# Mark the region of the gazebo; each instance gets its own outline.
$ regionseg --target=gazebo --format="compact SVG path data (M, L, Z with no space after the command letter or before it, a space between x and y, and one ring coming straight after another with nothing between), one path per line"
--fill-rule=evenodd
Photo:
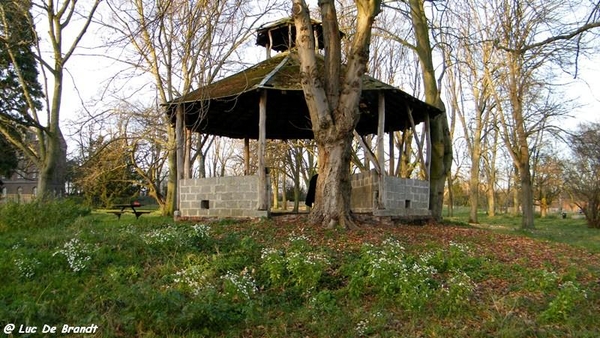
M298 55L294 50L295 27L291 17L260 27L257 31L257 44L266 47L267 59L238 73L193 91L168 103L165 110L176 127L178 149L182 149L184 128L196 132L244 140L246 169L246 175L237 177L189 178L178 175L178 204L179 218L184 219L211 217L268 217L270 213L270 185L265 160L266 140L313 139L311 123L300 80ZM361 115L354 135L368 151L367 145L361 140L364 135L377 135L377 154L367 151L376 167L368 172L354 175L352 183L352 211L356 213L371 213L376 216L429 216L429 181L387 176L384 169L384 132L393 137L393 132L407 130L420 123L428 124L429 119L441 113L438 109L419 100L397 88L366 75L363 78L363 89L359 107ZM250 139L258 141L258 171L250 173L249 165ZM322 29L318 22L312 21L318 47L322 45ZM423 151L431 147L418 143L422 161L430 156ZM178 156L178 167L182 167L181 152ZM276 50L278 54L271 56L271 50Z

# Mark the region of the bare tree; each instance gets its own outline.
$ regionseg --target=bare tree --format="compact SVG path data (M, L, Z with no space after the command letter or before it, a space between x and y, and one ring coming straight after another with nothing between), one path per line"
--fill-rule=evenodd
M600 123L596 122L585 125L581 124L578 129L577 132L570 137L569 142L573 150L573 156L565 168L565 185L572 197L574 202L584 212L589 227L596 228L600 228L600 144L597 142L600 138Z
M486 143L485 147L486 151L482 152L483 166L487 183L485 188L487 199L487 213L488 217L494 217L497 208L496 197L497 178L498 172L497 166L499 138L498 130L493 123L487 131L488 137L486 137Z
M560 195L563 189L563 164L556 154L552 154L551 151L556 148L552 145L549 147L543 147L547 150L535 156L533 168L534 167L533 183L534 187L534 196L540 209L540 217L547 217L549 209L552 204Z
M60 125L64 77L67 65L84 36L102 0L95 0L85 3L78 0L38 0L32 2L32 15L29 14L29 2L15 1L9 1L23 12L21 16L24 20L35 38L37 45L36 59L41 66L42 72L46 114L40 114L32 93L28 92L29 86L21 80L28 104L27 109L22 112L23 127L32 131L37 136L33 146L28 137L17 137L9 130L0 126L0 132L26 156L34 162L39 169L38 184L37 188L41 196L51 195L54 189L62 189L64 182L66 159L66 144L64 140ZM6 8L4 2L0 6L0 19L2 23L4 32L13 29L6 17ZM11 57L14 64L19 64L15 54ZM10 50L14 47L5 43L4 47ZM50 53L45 52L46 44L50 47Z
M572 22L566 21L576 13L569 12L571 3L560 1L539 1L527 2L519 0L506 1L500 0L492 3L491 9L497 21L493 24L487 24L493 34L493 39L502 67L493 72L488 72L489 80L495 83L494 96L496 101L501 129L501 136L510 154L518 173L520 188L520 203L522 207L522 229L534 229L534 201L531 164L531 138L544 128L550 128L553 118L564 114L564 110L557 108L557 104L549 99L552 95L551 79L548 74L549 65L553 63L567 67L576 56L576 52L583 51L580 35L600 25L600 21L586 22L590 17L582 19L577 18ZM541 35L550 32L551 37L542 40L538 40ZM599 10L594 7L593 12Z
M438 79L434 65L434 46L430 37L432 32L425 10L425 0L410 0L406 1L391 1L385 6L403 13L410 20L412 32L412 42L386 29L380 28L389 34L389 37L414 51L419 61L423 88L426 102L438 108L444 112L430 121L431 149L430 178L430 197L429 202L433 217L439 221L442 217L444 187L452 165L452 141L450 134L448 119L445 105L441 97L441 87L440 82L444 73L443 70Z
M361 93L362 78L369 58L369 45L373 23L380 10L381 0L356 0L356 28L347 57L347 65L344 73L341 68L342 54L337 13L333 0L325 0L319 2L323 27L325 50L325 74L321 75L317 69L314 37L307 6L304 0L293 0L293 14L297 33L296 40L301 67L302 85L309 110L313 128L314 138L318 148L319 164L319 177L315 197L316 203L311 213L311 222L330 227L336 224L352 229L357 226L350 216L350 205L351 185L349 168L351 159L351 148L354 129L359 119L358 104Z
M466 147L471 164L469 180L469 222L478 224L478 213L481 173L482 157L485 152L486 138L489 130L495 119L493 112L491 89L492 84L485 74L484 68L495 66L490 62L492 55L492 44L485 41L485 20L482 21L479 15L486 15L485 11L481 14L473 2L465 2L455 6L449 16L455 23L454 29L456 37L450 41L445 41L446 45L453 45L452 50L445 48L447 67L447 83L450 93L449 97L451 109L457 113L458 120L461 125Z
M312 144L311 140L297 140L292 142L287 142L288 148L286 155L286 159L285 163L287 176L293 184L294 201L293 210L294 212L298 212L300 203L300 195L303 182L305 187L309 186L308 182L314 173L315 168L311 167L311 163L314 163L314 157L311 152Z
M119 48L125 48L132 56L125 55L122 61L128 63L134 68L152 76L160 104L164 104L191 91L192 87L209 84L224 71L224 67L236 53L237 49L247 41L260 19L274 8L276 0L261 2L260 6L249 0L208 1L192 0L110 0L109 5L112 12L112 21L104 24L114 32L115 40L111 43ZM191 164L195 154L191 154L192 135L188 134L182 162L186 168L177 168L177 149L174 126L168 128L169 173L168 186L164 214L172 214L177 205L175 195L179 169L184 175L191 172ZM171 126L167 116L163 116L165 124ZM209 144L201 139L195 145Z

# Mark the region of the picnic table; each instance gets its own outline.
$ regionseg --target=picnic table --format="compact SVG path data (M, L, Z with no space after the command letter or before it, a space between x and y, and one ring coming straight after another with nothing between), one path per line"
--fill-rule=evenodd
M136 207L143 207L141 206L143 205L138 202L131 202L133 203L125 204L116 204L112 206L115 208L120 210L106 211L109 213L116 215L119 220L121 216L121 215L128 212L132 212L136 217L137 220L141 215L150 213L150 211L146 211L136 210ZM127 210L131 208L131 211Z

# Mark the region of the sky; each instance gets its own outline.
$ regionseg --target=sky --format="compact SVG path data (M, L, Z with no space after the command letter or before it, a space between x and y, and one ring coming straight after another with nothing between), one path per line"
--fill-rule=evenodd
M93 50L86 48L98 44L101 39L98 34L97 27L92 27L77 52L67 65L68 72L65 76L66 80L64 85L62 113L62 128L71 121L81 120L81 112L87 109L92 112L100 111L111 108L105 104L111 104L115 102L107 96L106 86L111 76L122 67L113 61L100 56L85 56L85 54L97 54L98 50ZM560 124L570 129L575 128L580 121L600 121L600 56L594 56L591 60L584 57L580 58L580 66L578 79L574 79L570 76L564 75L562 80L566 85L566 96L575 100L580 105L571 112L574 118L562 120ZM142 82L152 82L150 78L139 77L130 83L123 83L124 87L120 90L124 92L129 91L133 92ZM316 0L310 5L314 8ZM67 138L69 132L65 132Z

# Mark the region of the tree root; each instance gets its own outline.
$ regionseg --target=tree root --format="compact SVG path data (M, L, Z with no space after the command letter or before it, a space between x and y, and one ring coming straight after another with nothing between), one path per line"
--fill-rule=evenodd
M359 224L358 223L351 214L349 214L341 218L339 222L340 226L348 230L356 230L360 228Z
M359 224L355 218L350 214L337 215L333 216L329 216L314 214L309 215L309 223L316 226L321 226L327 229L332 229L338 226L343 228L347 230L356 230L361 228Z

